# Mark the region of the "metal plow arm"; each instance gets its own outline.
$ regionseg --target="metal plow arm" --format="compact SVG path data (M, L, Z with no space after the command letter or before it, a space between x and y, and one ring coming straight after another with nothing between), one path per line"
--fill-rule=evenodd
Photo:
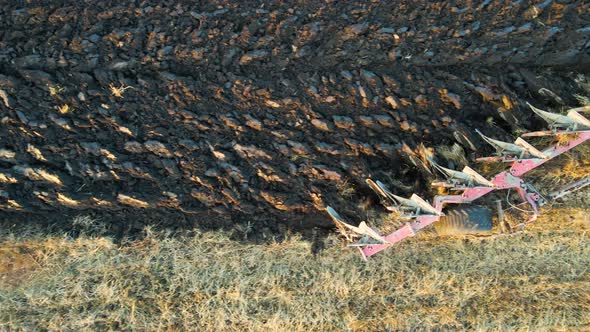
M589 185L590 185L590 177L587 177L583 179L575 182L564 187L557 191L553 192L548 195L551 199L558 199L583 188Z
M426 227L439 220L441 216L420 216L414 222L408 223L404 226L392 233L386 236L385 238L388 242L387 244L375 245L369 245L362 249L363 257L369 257L385 249L386 249L392 245L416 234L416 232Z

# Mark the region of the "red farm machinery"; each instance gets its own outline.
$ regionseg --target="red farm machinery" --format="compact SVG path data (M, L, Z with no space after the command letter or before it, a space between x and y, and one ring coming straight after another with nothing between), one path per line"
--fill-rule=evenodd
M530 184L524 181L521 177L532 170L585 142L590 139L590 120L580 114L590 111L590 106L571 109L564 115L540 110L529 104L531 110L549 124L549 130L525 133L512 144L490 138L477 131L483 140L495 148L497 154L491 157L477 158L478 162L498 162L506 164L505 170L488 179L467 165L460 171L442 167L429 157L428 161L433 168L445 177L444 181L432 182L432 186L443 187L452 194L436 195L430 203L414 193L409 199L391 193L385 184L377 180L367 179L367 183L380 197L387 210L398 215L400 220L406 221L404 225L388 235L382 235L362 221L357 227L349 224L329 205L326 210L340 231L350 243L349 246L357 247L364 259L372 256L407 238L414 236L417 232L445 218L453 222L464 222L469 220L461 216L453 215L453 209L447 209L449 205L469 204L488 194L501 190L515 190L524 204L530 205L531 211L530 217L518 225L517 229L522 229L528 224L536 220L540 213L540 208L551 200L555 200L590 184L590 176L575 182L559 190L543 196ZM539 136L555 136L560 137L557 143L543 150L539 150L522 138ZM473 228L491 230L491 216L474 207L470 213L476 220L472 224ZM502 219L503 212L499 203L499 219Z

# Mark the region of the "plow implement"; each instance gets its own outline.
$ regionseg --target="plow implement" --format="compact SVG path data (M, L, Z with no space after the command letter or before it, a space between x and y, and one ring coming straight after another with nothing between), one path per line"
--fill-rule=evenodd
M531 110L548 123L549 130L524 134L512 143L496 140L477 132L485 141L495 148L496 154L490 157L478 158L478 162L500 162L508 164L508 169L497 174L489 180L468 166L459 171L443 167L430 158L428 160L433 168L444 176L445 180L433 182L432 186L443 187L457 194L437 195L430 203L414 193L410 198L401 197L391 192L385 184L378 180L366 179L368 186L380 196L386 209L399 215L399 219L406 220L405 225L388 235L383 235L363 222L358 226L350 226L331 206L325 209L336 224L338 229L350 243L349 246L357 247L363 258L370 257L402 240L413 236L419 231L441 220L445 215L445 208L449 205L469 204L490 193L501 190L515 190L523 203L530 205L532 212L530 218L521 224L522 228L537 219L540 213L540 208L549 200L553 200L590 185L590 177L580 180L544 197L530 184L526 182L520 177L530 171L585 142L590 139L590 121L579 113L590 111L590 106L572 109L565 115L540 110L529 104ZM540 151L522 137L555 136L560 135L559 143Z

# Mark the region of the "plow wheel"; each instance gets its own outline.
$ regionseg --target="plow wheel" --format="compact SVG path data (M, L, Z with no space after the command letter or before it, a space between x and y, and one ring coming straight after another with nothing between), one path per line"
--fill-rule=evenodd
M441 235L471 234L489 232L492 230L492 211L486 207L478 206L467 206L463 207L458 207L447 209L444 216L437 222L434 225L436 232Z

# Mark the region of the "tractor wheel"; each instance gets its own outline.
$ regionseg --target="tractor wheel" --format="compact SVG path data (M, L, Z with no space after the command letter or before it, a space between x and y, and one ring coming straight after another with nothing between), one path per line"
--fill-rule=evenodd
M470 234L488 232L492 230L492 213L490 209L480 206L468 206L464 207L458 207L449 209L445 211L445 215L438 222L434 223L434 227L437 233L441 235Z

